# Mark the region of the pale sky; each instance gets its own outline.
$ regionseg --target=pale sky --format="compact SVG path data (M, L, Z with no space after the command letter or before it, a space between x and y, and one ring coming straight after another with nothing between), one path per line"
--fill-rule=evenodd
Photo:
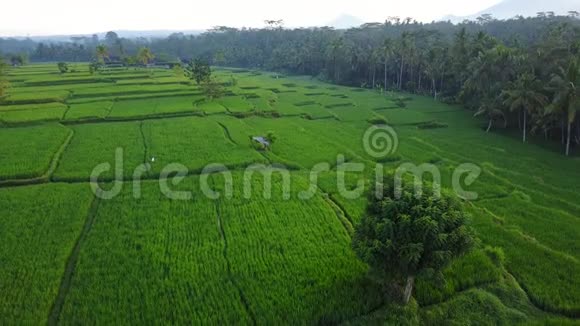
M470 15L500 2L501 0L320 0L217 0L209 1L187 0L142 1L128 0L101 0L97 1L77 0L28 0L14 1L6 0L0 6L2 13L0 20L0 36L29 35L85 34L103 32L111 30L182 30L205 29L218 25L225 25L233 27L262 27L264 19L284 19L286 27L312 26L326 24L343 14L348 14L369 22L382 22L390 16L412 17L418 20L427 22L438 19L449 14L460 16Z

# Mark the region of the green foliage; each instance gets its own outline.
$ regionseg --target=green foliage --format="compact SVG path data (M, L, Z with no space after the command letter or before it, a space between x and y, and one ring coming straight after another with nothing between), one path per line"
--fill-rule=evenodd
M476 287L480 287L500 281L503 267L497 259L501 259L496 255L501 255L501 248L495 248L487 247L482 250L475 250L464 256L452 262L443 272L443 278L438 280L430 278L418 278L415 293L418 302L423 306L438 304L443 302L463 291Z
M65 62L58 62L57 65L58 69L61 74L67 73L69 70L68 64Z
M184 70L181 64L182 63L174 64L172 69L174 74L176 78L182 78L184 75Z
M414 188L406 184L401 188L396 188L393 177L378 181L385 186L384 197L378 198L372 197L367 214L356 229L353 241L353 247L359 258L369 264L377 274L382 276L386 282L408 282L402 295L404 304L408 302L412 290L414 277L422 275L436 276L456 258L461 256L470 249L475 240L466 222L466 217L460 205L452 197L444 196L440 198L433 192L426 192L422 195L416 194Z
M210 78L201 82L201 88L206 97L206 99L210 101L216 99L223 97L225 93L224 88L220 82L219 82L214 78Z
M362 316L353 320L348 321L343 325L358 325L362 326L375 325L389 325L412 326L416 326L421 325L421 320L419 314L420 309L417 303L413 301L407 305L403 306L394 303L390 303L384 306L368 315Z
M96 61L89 63L88 67L89 71L90 74L92 75L97 72L98 72L102 69L103 65L103 63Z
M211 74L212 74L211 69L208 63L200 59L195 59L190 61L187 67L187 73L190 79L195 81L199 86L203 82L210 80Z
M101 44L97 46L95 51L96 53L97 63L103 65L109 58L109 51L107 47L105 45Z
M272 145L277 141L277 137L273 131L268 131L268 132L265 138L266 138L267 141Z
M143 47L139 49L137 56L138 61L144 65L147 66L155 57L155 56L150 49L146 47Z
M393 100L393 101L397 107L402 108L406 108L407 106L406 102L408 101L404 98L402 97L398 97Z
M526 316L521 312L505 306L497 297L483 290L470 290L443 304L426 309L421 315L421 320L424 325L439 325L448 323L451 321L455 324L461 325L471 323L475 321L482 324L518 324L526 322Z
M538 80L533 74L526 73L519 76L516 81L508 84L506 88L502 93L502 96L505 97L504 105L508 106L510 111L522 111L524 116L523 123L523 142L526 142L526 133L528 128L527 123L527 115L536 113L536 111L544 109L549 99L543 94L543 87L542 82Z
M557 74L555 74L550 82L550 87L555 93L552 105L548 108L550 112L563 115L567 126L566 155L568 156L570 152L571 131L572 125L576 119L577 113L580 109L580 58L571 60L567 69L560 68Z
M448 126L447 124L436 121L428 121L430 122L426 122L418 124L417 127L419 129L434 129L447 128Z
M374 117L370 119L367 121L371 124L376 125L387 125L388 123L388 121L383 117Z
M486 246L484 249L485 254L491 259L493 263L499 267L503 266L506 260L504 250L500 247L494 247Z
M26 54L15 54L10 57L10 62L13 66L18 67L22 66L28 62L28 58Z
M129 56L131 55L123 57L122 61L124 66L127 67L133 66L137 64L138 60L136 56Z

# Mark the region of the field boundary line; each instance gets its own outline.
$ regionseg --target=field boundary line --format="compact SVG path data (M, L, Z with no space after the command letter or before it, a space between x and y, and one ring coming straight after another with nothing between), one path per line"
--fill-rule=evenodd
M357 153L353 152L349 147L339 143L336 143L335 140L331 139L327 136L313 133L311 130L306 130L307 133L313 137L313 139L322 138L329 143L337 147L338 148L343 150L342 154L346 155L350 155L352 158L347 159L347 161L353 161L353 159L357 159L361 162L366 162L377 163L368 160L363 157ZM297 127L295 128L300 128L301 126L291 122L293 126Z
M82 245L89 233L95 221L100 203L99 197L95 196L92 202L86 218L85 223L69 257L66 264L64 273L62 277L58 293L55 299L48 318L48 325L51 326L58 324L65 302L67 296L70 290L81 248Z
M52 183L57 184L90 184L91 182L90 177L76 178L68 178L54 178L50 179L46 178L6 180L0 182L0 188L11 188L25 186L29 185L48 184ZM226 165L226 168L233 172L238 171L242 172L245 171L247 166L256 163L261 163L261 161L254 160L240 163L241 164L236 164ZM172 176L161 178L159 173L155 174L150 174L146 175L141 178L142 181L149 181L170 180ZM130 177L125 177L119 180L113 177L114 178L104 178L98 182L114 182L131 183L135 181ZM191 169L185 176L187 177L204 175L202 167L198 169ZM292 171L300 171L297 169L289 169ZM10 180L10 183L6 182Z
M105 118L88 119L61 121L62 124L67 125L97 124L102 123L130 122L144 121L149 120L157 120L177 118L188 117L202 117L204 116L203 112L197 111L183 112L178 112L163 114L159 114L143 116L117 117L111 117L110 115Z
M509 225L511 229L504 228L503 225L498 225L494 222L497 226L501 228L507 232L517 232L517 235L523 239L523 240L532 244L556 256L560 256L561 258L566 259L574 263L580 263L577 258L565 252L560 251L552 248L544 244L537 239L533 236L528 234L521 229L519 225L515 225L513 224ZM470 204L473 208L478 209L488 214L492 217L498 220L504 220L504 218L495 214L487 208L480 205L470 202Z
M111 105L109 107L107 111L107 113L104 117L105 119L109 117L111 114L115 105L117 102L118 101L114 100L112 102L111 100Z
M237 142L235 142L231 136L231 135L228 128L223 124L221 122L217 122L217 124L221 126L226 137L230 142L236 145L238 145Z
M557 316L569 318L575 320L580 320L580 316L576 310L575 312L573 307L569 310L562 310L554 309L547 307L543 305L531 294L529 290L524 283L520 282L517 278L506 266L505 269L507 274L513 278L518 288L522 290L525 294L529 302L536 308L546 313L557 315Z
M507 263L504 267L505 271L513 278L516 283L524 292L532 305L538 309L544 312L578 320L580 316L575 308L570 308L569 310L561 309L553 309L542 304L531 292L524 282L519 280L510 269ZM520 229L518 228L513 231L517 232L517 236L521 236L523 241L529 242L541 249L553 255L569 260L573 263L578 263L577 259L567 254L548 247L536 240L533 242L525 238L526 234ZM493 216L498 217L486 208L470 203L472 208L480 210ZM495 226L501 228L504 232L513 233L499 226Z
M37 108L17 109L4 109L0 110L0 113L11 112L22 112L37 111L48 110L52 110L56 109L53 107L47 107L45 108ZM62 102L58 102L54 101L56 102L38 103L41 104L46 104L57 103L64 104L66 107L67 105L67 104ZM23 105L34 105L32 104L20 104Z
M223 223L221 215L220 204L220 200L216 198L215 203L215 208L217 220L217 227L224 244L223 251L223 257L226 262L226 266L229 279L237 290L244 308L248 315L251 319L253 325L257 325L256 317L254 313L250 307L248 300L242 289L235 279L232 275L231 268L231 264L228 257L228 243L224 228L223 227Z
M148 147L147 142L144 131L143 132L144 121L141 121L139 125L139 128L142 139L144 150L143 162L145 165L148 161L148 154L149 150Z
M555 196L550 195L546 192L542 192L522 186L517 180L511 180L505 177L498 175L498 173L504 173L518 176L523 176L522 173L511 171L501 167L497 167L494 163L487 161L482 163L487 165L484 170L489 176L504 184L508 189L510 188L521 191L527 194L531 194L546 197L555 202L565 205L574 209L580 209L580 206ZM408 139L418 144L427 147L436 152L441 157L448 156L442 160L452 163L450 164L458 165L462 162L469 162L470 160L466 157L460 154L445 151L440 148L417 137L409 137ZM559 192L573 194L572 190L561 189L548 184L539 184L536 182L540 187L546 187ZM571 215L571 214L565 211L558 209L562 214ZM455 159L448 158L455 155ZM538 206L545 207L545 206L537 204ZM415 146L413 147L421 149L419 148L421 147ZM443 156L439 154L445 154Z
M64 154L64 153L70 144L75 134L74 130L69 128L70 132L65 141L58 150L53 158L51 162L51 166L47 172L47 176L49 181L51 180L54 173L57 169Z
M343 226L350 238L354 235L354 229L353 224L351 219L343 208L333 199L331 194L326 193L322 192L322 196L324 200L327 204L334 212L336 216Z
M65 103L66 107L66 110L65 110L61 119L61 121L67 120L66 119L66 117L71 108L71 107L72 106L67 103Z
M18 128L23 128L41 125L48 123L59 123L66 126L70 126L88 124L115 123L144 121L151 120L155 120L174 119L188 117L197 117L204 118L210 116L222 116L233 117L241 120L245 118L236 117L234 113L224 112L206 113L202 111L177 112L171 113L140 116L118 117L110 117L111 111L107 117L101 118L92 118L72 120L44 119L30 121L14 122L1 121L3 122L0 127L5 129ZM275 118L276 119L284 119L301 117L303 115L282 115ZM336 117L321 117L323 118L303 119L308 121L325 120L329 120L336 119ZM270 119L275 119L254 114L248 117L260 117Z
M52 175L56 170L59 164L61 158L64 152L70 143L74 135L74 130L70 129L66 139L60 146L53 156L49 164L47 171L40 176L32 178L18 179L12 179L4 180L0 181L0 188L16 187L21 186L41 184L47 183L51 182Z

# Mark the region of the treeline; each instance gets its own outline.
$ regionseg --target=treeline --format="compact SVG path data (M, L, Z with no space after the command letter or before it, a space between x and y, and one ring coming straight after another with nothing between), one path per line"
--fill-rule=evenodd
M508 20L496 20L488 15L456 25L446 22L423 24L409 19L389 18L385 23L371 23L347 30L336 30L329 28L284 29L276 21L262 29L241 29L218 27L198 36L175 34L163 39L122 39L111 31L103 41L95 37L78 39L70 43L52 44L38 44L29 54L31 61L94 61L96 46L106 44L111 60L134 55L145 45L155 53L157 61L188 61L192 58L202 58L215 65L255 68L310 75L335 83L383 90L397 90L432 96L446 102L463 104L477 115L489 118L488 132L497 126L521 129L523 142L529 133L542 134L545 138L561 140L568 155L572 146L580 144L580 122L575 113L579 108L580 21L575 12L568 17L540 13L535 18L518 17Z
M448 23L423 24L393 19L381 24L367 24L355 29L340 31L327 28L290 30L279 28L267 28L255 30L241 30L224 27L219 27L199 37L174 36L151 43L152 51L169 51L179 57L193 55L207 58L217 65L257 68L314 76L334 83L385 90L396 90L428 95L449 103L460 103L489 120L487 132L498 125L504 128L519 128L525 143L530 133L561 142L567 156L572 147L580 144L580 121L575 114L580 108L580 76L578 61L580 56L580 21L574 17L552 17L541 15L535 18L518 18L501 22L490 17L482 17L477 21L455 25Z

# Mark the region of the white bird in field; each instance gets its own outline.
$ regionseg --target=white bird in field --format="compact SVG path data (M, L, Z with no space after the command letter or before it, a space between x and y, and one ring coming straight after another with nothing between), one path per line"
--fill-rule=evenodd
M155 161L155 157L152 157L151 160L152 163L156 162Z

